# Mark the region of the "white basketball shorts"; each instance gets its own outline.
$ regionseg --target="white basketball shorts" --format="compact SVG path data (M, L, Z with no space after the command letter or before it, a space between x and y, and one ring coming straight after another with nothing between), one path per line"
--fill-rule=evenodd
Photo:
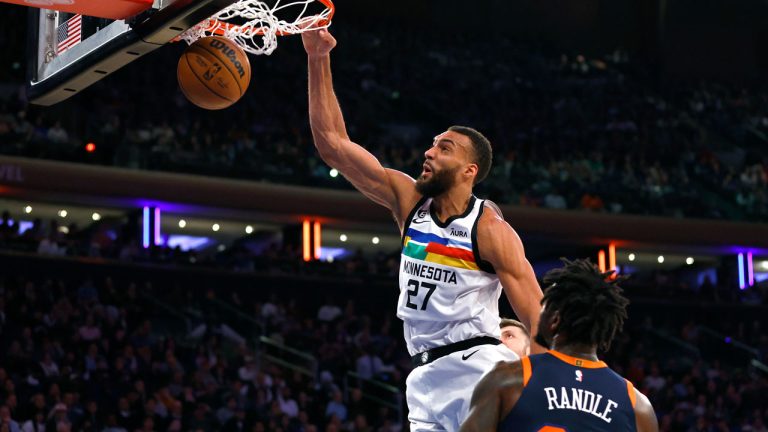
M494 345L486 344L455 352L422 366L416 367L407 378L406 398L409 410L410 431L458 431L461 424L467 417L474 388L481 378L500 361L516 361L520 358L503 344Z

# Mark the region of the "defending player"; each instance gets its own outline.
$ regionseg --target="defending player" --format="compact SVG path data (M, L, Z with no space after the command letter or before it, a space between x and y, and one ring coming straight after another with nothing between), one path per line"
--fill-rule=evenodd
M527 328L520 322L516 320L502 317L500 322L501 342L521 358L530 355L530 335Z
M541 344L552 348L546 353L526 357L514 363L500 363L480 381L473 395L470 415L462 427L461 432L487 431L556 432L574 431L619 432L627 431L658 432L658 425L651 403L631 383L614 372L603 362L598 360L597 349L607 350L614 336L625 320L627 300L622 295L617 283L606 279L610 273L602 273L586 259L566 263L564 267L550 271L544 278L545 289L539 327L536 340Z

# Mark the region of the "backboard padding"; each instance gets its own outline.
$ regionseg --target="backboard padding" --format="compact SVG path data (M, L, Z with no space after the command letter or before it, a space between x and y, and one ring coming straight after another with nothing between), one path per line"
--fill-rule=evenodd
M131 62L161 47L194 25L232 3L235 0L176 0L159 9L153 9L133 19L113 21L76 45L59 54L52 53L50 49L51 31L55 32L55 26L49 25L50 15L60 12L41 9L30 9L30 38L37 43L31 43L28 71L28 97L31 103L48 106L67 99Z

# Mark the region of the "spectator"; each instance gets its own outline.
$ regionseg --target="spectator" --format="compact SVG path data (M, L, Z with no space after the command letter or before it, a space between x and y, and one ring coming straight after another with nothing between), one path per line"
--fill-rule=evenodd
M23 423L21 427L22 432L45 432L46 430L45 413L38 411L33 416L33 417Z
M90 342L99 340L102 337L100 328L95 324L95 320L93 316L89 314L86 319L86 322L79 328L78 333L81 339L85 342Z
M218 423L223 426L225 424L235 415L237 408L237 401L235 397L229 397L225 406L222 407L217 410L216 415Z
M246 414L243 409L239 407L235 409L234 415L229 418L222 426L222 432L245 432L247 429L246 418Z
M68 423L67 414L67 407L64 403L58 402L60 403L56 403L48 417L45 427L46 431L58 431L58 424L64 424Z
M278 393L277 400L279 404L279 408L281 412L285 414L290 418L294 418L298 416L299 411L297 402L291 398L291 389L287 386L276 392Z
M340 307L329 297L327 297L325 304L320 307L317 314L317 320L325 322L331 322L335 321L338 317L342 315L342 311Z
M370 347L366 346L361 350L362 352L356 361L356 372L361 378L370 380L385 372L389 372L393 371L393 367L389 365L385 365L381 359L376 355L372 353Z
M130 406L128 399L125 397L121 397L118 401L116 421L117 425L129 431L132 431L139 427L141 421L138 415Z
M565 198L560 194L553 190L545 194L544 201L544 206L551 209L563 210L567 208L567 204Z
M337 390L333 393L332 398L328 403L326 407L325 414L326 417L331 419L332 424L337 420L340 422L344 422L347 418L347 409L345 405L342 400L342 392Z
M69 136L66 130L62 127L62 123L60 121L56 121L53 127L48 130L46 138L53 144L65 144L69 141Z
M7 405L2 405L0 408L0 418L1 424L8 427L9 432L21 432L21 429L19 425L11 416L11 411Z
M59 369L57 364L52 358L51 353L46 351L43 355L43 360L39 364L43 373L46 378L55 378L59 376Z

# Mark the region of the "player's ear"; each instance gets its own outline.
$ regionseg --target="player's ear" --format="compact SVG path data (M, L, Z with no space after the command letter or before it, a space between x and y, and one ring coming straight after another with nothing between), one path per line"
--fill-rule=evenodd
M477 176L478 172L479 169L477 164L471 163L467 165L466 166L464 170L464 176L469 178L473 178Z
M561 317L560 316L559 311L555 311L552 316L550 323L550 326L551 334L554 335L558 333L559 325L561 321Z

